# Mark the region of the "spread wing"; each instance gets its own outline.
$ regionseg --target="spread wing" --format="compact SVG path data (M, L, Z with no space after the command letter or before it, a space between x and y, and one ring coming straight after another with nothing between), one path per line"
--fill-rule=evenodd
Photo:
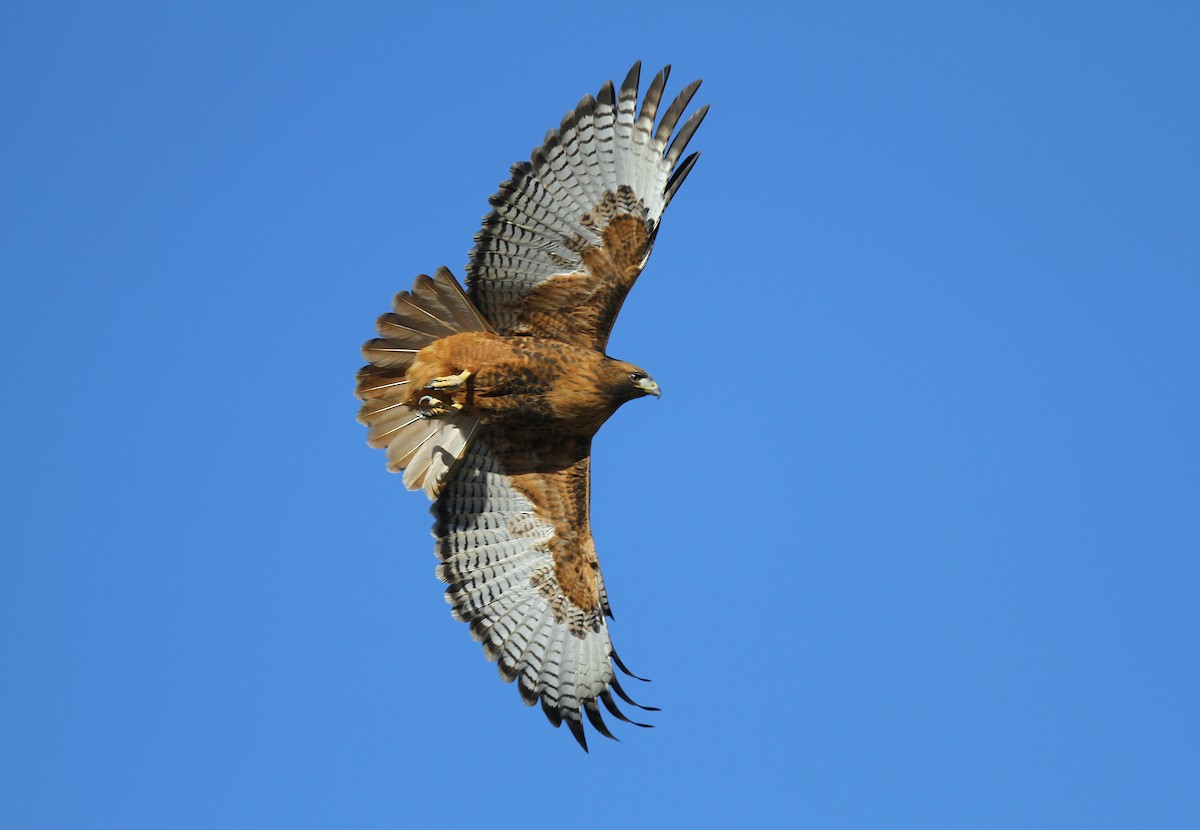
M494 210L486 217L467 267L467 282L471 299L501 334L527 334L554 338L603 351L619 309L650 254L662 214L700 154L679 160L709 107L696 110L667 145L700 80L686 86L654 126L670 66L655 76L637 112L640 61L630 71L616 96L612 82L606 83L595 99L587 95L533 153L531 160L513 165L511 177L490 200Z
M587 750L582 721L584 714L600 733L613 738L601 717L598 702L619 719L632 723L616 706L611 693L640 708L620 687L612 663L625 670L612 648L606 621L611 615L588 523L590 440L556 438L529 432L514 434L483 426L460 462L449 475L434 506L438 578L450 585L445 594L456 618L469 623L473 637L482 643L487 658L496 661L504 681L517 680L521 697L529 706L539 702L554 727L565 721L578 742Z

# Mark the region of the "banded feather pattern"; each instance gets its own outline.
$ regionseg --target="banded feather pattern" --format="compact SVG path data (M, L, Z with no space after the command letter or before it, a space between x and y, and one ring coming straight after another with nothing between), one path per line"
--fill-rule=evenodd
M511 176L489 200L493 209L484 219L466 271L470 297L501 334L550 336L603 349L618 308L647 260L664 210L698 158L698 152L679 160L709 107L701 107L675 132L679 121L701 82L693 82L681 91L654 126L670 67L664 68L650 84L639 114L637 108L640 62L632 67L617 93L608 81L595 98L586 95L533 152L530 161L512 166ZM619 215L633 217L641 223L630 259L604 269L586 254L606 248L613 242L604 232ZM535 297L537 293L554 297L552 312ZM562 281L568 290L556 291L553 282ZM539 316L529 315L531 298ZM601 313L580 313L591 305Z
M586 612L568 602L556 580L551 546L556 527L540 516L537 506L515 486L509 472L489 445L486 427L446 480L434 509L438 578L449 585L445 595L456 619L469 623L472 636L482 644L486 658L496 662L501 676L506 682L517 680L521 698L528 706L539 702L549 721L556 726L565 721L579 743L587 749L582 723L584 715L602 735L613 737L601 718L598 703L619 719L636 724L621 712L612 698L612 690L628 703L642 709L622 690L613 670L614 653L606 623L607 599L600 579L601 606Z

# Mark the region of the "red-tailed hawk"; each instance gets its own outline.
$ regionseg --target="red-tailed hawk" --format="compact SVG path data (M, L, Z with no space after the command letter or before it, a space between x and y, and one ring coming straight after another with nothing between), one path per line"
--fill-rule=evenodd
M660 392L645 370L603 354L617 313L650 254L661 216L700 154L679 160L708 107L697 110L670 140L700 81L688 85L655 123L669 67L656 75L637 111L640 63L633 66L617 94L609 81L594 99L587 95L495 194L467 266L467 294L445 267L416 281L376 323L380 337L366 343L357 389L370 446L386 447L389 470L404 471L403 483L434 498L437 576L449 585L445 597L507 681L516 680L523 701L540 704L553 726L565 722L586 751L583 714L602 735L613 737L601 718L598 702L627 723L610 692L639 708L618 683L613 664L628 674L611 644L606 618L612 616L589 525L589 460L592 436L623 402Z

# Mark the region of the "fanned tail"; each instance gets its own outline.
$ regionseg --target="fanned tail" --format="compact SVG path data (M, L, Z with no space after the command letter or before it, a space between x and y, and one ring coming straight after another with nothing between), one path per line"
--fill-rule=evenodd
M492 331L492 327L478 312L448 269L440 268L433 277L418 275L411 291L402 291L394 298L393 311L377 318L378 337L365 343L362 352L369 364L358 372L356 394L363 402L357 419L368 427L368 445L387 449L388 471L404 473L403 482L408 489L421 489L431 498L436 498L449 472L463 455L480 422L476 416L458 414L428 420L404 402L408 396L407 371L419 350L441 338L465 331Z

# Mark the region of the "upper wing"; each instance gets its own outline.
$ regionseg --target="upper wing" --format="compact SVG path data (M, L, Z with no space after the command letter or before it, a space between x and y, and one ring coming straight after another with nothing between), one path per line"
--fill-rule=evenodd
M587 749L581 718L584 713L599 732L613 738L602 720L597 700L619 719L633 723L616 708L610 689L636 707L617 682L611 661L624 670L611 645L605 617L611 616L588 524L589 441L585 439L541 439L495 431L485 426L471 443L461 462L451 472L434 507L438 577L450 585L445 594L456 618L470 623L472 636L483 644L486 657L496 661L505 681L517 680L522 699L531 706L540 699L545 714L556 728L564 719L580 744Z
M511 177L490 200L494 210L486 216L467 267L467 282L471 299L501 334L527 334L551 337L603 351L619 309L650 254L662 214L700 154L678 161L709 107L703 106L685 122L668 148L667 142L701 81L690 83L668 108L655 129L655 119L670 67L657 74L647 91L640 113L636 113L640 62L631 69L615 99L612 81L605 83L596 99L586 95L527 161L512 166Z

